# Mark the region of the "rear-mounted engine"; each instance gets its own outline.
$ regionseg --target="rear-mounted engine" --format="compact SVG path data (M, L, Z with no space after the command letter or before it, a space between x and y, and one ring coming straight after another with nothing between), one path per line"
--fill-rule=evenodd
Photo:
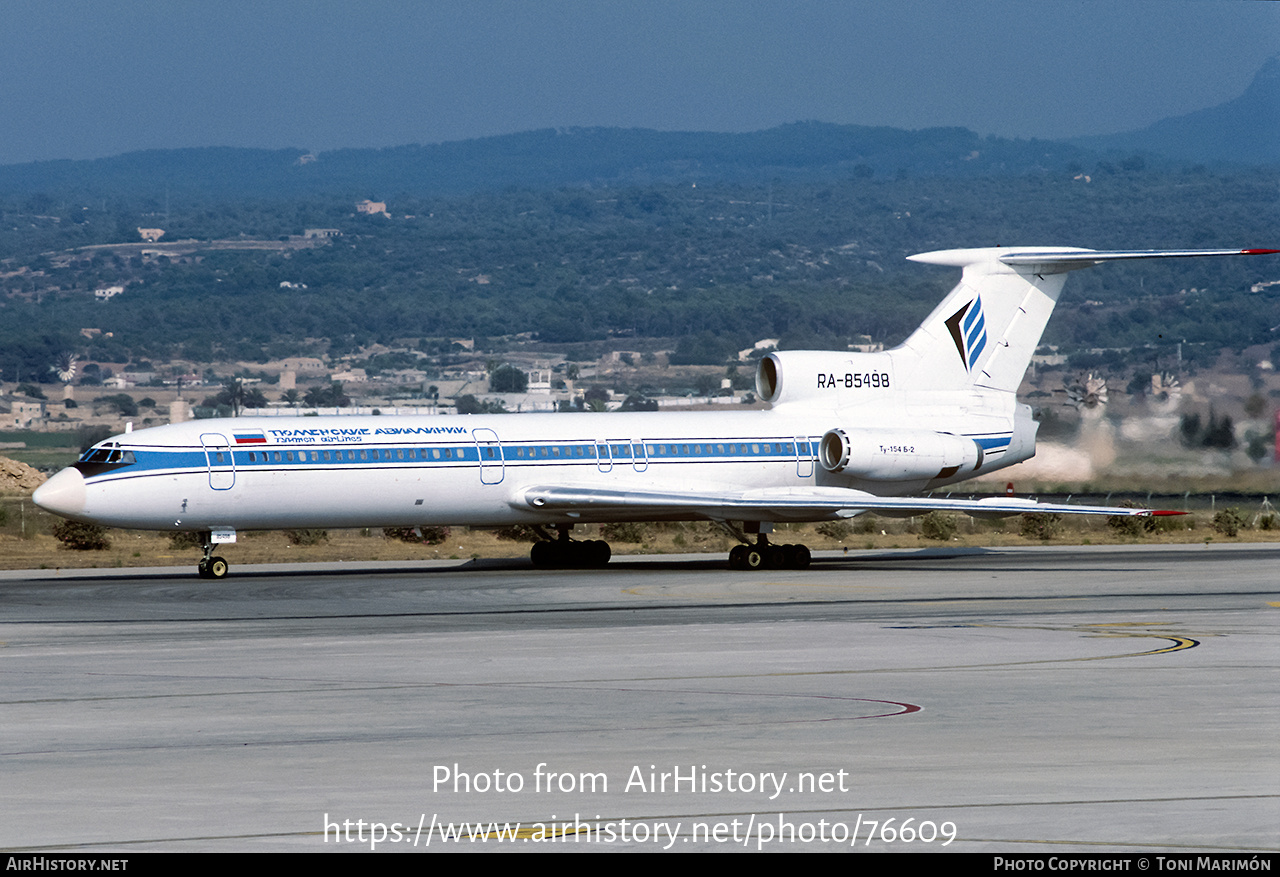
M874 481L912 481L950 478L960 473L970 473L981 466L984 453L981 447L972 439L945 433L909 430L873 430L836 428L828 431L821 439L819 453L821 464L827 471Z

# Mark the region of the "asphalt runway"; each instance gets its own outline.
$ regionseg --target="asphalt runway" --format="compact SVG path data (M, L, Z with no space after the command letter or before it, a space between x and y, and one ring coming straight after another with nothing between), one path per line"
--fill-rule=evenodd
M605 571L543 571L517 561L238 567L223 582L201 580L189 569L0 572L0 849L48 851L798 850L803 849L1190 854L1280 850L1280 639L1280 545L970 549L820 554L806 571L733 572L708 557L618 558Z

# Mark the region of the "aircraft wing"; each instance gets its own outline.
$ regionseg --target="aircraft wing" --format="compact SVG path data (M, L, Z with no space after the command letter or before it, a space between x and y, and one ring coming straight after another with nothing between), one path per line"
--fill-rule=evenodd
M946 511L993 517L1030 513L1124 516L1182 515L1175 511L1043 503L1024 498L1008 497L989 497L981 499L959 499L935 497L881 497L861 491L835 488L823 489L768 489L718 494L689 491L627 491L567 486L536 486L523 489L510 503L517 508L591 518L597 513L635 512L648 514L687 513L710 519L733 520L809 519L851 517L866 510L902 515L923 514L932 511Z

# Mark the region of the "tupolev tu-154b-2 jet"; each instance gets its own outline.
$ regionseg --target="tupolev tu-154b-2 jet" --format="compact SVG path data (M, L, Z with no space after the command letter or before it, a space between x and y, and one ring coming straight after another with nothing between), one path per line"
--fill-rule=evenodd
M999 247L937 251L910 256L913 261L962 269L961 281L903 343L884 352L774 351L758 362L756 390L768 409L740 411L428 416L255 417L191 421L126 432L99 443L35 491L34 502L71 520L128 528L202 533L201 576L220 579L229 567L213 546L234 541L238 531L285 528L418 527L430 525L531 526L544 537L530 551L534 565L548 567L602 566L611 557L607 542L569 538L574 525L605 522L697 520L717 521L741 541L728 556L732 568L804 567L811 561L807 547L769 542L775 523L836 520L868 512L908 516L938 510L993 517L1028 513L1151 515L1152 510L1042 503L1015 497L957 499L920 495L1033 457L1038 423L1015 395L1069 272L1117 260L1280 253L1259 249L1098 251L1076 248Z

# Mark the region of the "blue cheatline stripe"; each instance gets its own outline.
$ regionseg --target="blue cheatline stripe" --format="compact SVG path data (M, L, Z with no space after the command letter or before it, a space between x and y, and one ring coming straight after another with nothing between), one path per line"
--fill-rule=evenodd
M1007 448L1011 441L1011 434L1006 436L986 437L974 437L973 440L982 447L985 451L989 450Z
M481 462L480 452L475 445L377 446L307 445L236 447L219 452L232 458L214 465L214 469L265 470L285 470L297 466L332 469L384 467L389 464L411 467L443 467ZM672 461L727 462L750 459L791 462L796 459L796 442L774 438L722 440L648 440L637 443L645 447L641 454L651 462ZM597 443L580 441L545 443L510 443L486 448L484 462L518 464L596 463L598 456ZM141 448L134 451L136 463L111 470L113 475L134 477L152 471L208 471L208 459L204 450L164 450ZM632 443L607 443L610 460L630 460L634 456ZM818 442L800 442L800 454L817 454Z

